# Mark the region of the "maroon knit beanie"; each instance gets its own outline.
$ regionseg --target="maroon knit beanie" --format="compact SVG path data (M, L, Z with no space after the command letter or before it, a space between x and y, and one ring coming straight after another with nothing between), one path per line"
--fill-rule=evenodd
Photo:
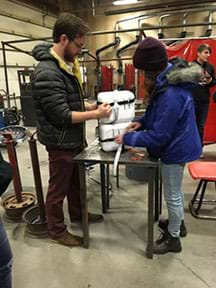
M168 59L165 47L160 41L152 37L147 37L138 45L133 56L133 63L135 68L147 71L156 71L166 67L168 60Z

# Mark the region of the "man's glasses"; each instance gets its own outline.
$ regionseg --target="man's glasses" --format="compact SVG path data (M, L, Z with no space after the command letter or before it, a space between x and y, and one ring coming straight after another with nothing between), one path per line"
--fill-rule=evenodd
M84 48L84 44L81 44L75 41L76 40L71 40L73 43L74 41L74 44L78 47L76 48L80 49Z

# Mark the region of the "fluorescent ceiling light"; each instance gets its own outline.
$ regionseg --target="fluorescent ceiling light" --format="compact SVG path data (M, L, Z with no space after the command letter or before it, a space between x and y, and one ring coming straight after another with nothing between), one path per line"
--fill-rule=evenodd
M113 5L122 5L135 4L139 2L136 0L119 0L117 1L113 1Z

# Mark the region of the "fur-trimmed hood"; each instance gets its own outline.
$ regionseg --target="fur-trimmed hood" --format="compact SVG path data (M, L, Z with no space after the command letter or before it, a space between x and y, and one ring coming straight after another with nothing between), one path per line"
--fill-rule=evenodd
M179 62L174 62L173 65L172 69L168 72L166 76L168 81L168 84L174 85L184 83L189 83L198 84L200 81L202 74L202 69L199 64L193 63L187 63L185 60L181 59L180 58Z
M189 63L183 59L181 58L175 58L171 60L170 60L165 70L160 73L157 78L156 85L157 89L162 90L167 89L165 88L169 85L178 85L183 86L186 88L191 88L197 85L200 81L202 74L202 69L198 64L194 63Z

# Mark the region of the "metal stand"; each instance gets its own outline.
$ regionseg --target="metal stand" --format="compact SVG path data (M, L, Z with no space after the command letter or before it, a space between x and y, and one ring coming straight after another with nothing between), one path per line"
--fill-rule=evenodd
M5 127L0 130L1 135L5 138L4 144L6 144L7 149L8 153L9 161L13 169L13 183L14 187L15 195L10 195L3 200L3 206L5 210L5 215L8 220L17 221L21 221L23 212L29 207L33 205L35 201L35 194L31 192L22 192L22 186L20 176L15 147L16 139L14 135L18 135L16 130L23 127L16 126L12 127L8 127L10 128ZM24 140L24 136L22 140Z
M30 151L32 164L35 186L37 198L37 207L36 205L27 209L23 215L23 219L26 224L27 224L26 229L27 227L27 233L34 235L38 237L45 237L48 235L47 230L47 225L45 211L45 206L44 202L42 185L41 178L39 163L38 154L37 150L36 139L34 139L34 134L32 134L29 140L28 139Z

